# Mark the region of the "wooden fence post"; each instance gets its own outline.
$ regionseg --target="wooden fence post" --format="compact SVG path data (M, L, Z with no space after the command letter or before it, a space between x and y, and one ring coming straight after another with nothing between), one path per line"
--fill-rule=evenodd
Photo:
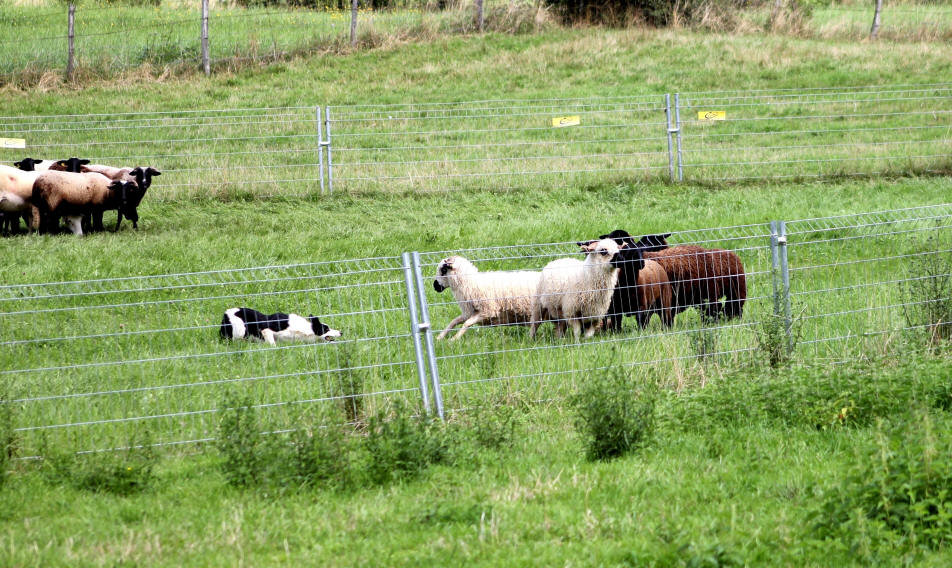
M202 9L201 38L202 63L205 76L210 75L209 37L208 34L208 25L209 9L208 0L202 0L201 11Z
M68 57L66 71L66 76L68 80L72 80L75 68L74 53L74 32L75 10L75 4L69 2L68 9Z
M874 16L872 25L870 33L870 39L875 40L878 35L878 31L880 27L880 17L882 6L882 0L876 0Z

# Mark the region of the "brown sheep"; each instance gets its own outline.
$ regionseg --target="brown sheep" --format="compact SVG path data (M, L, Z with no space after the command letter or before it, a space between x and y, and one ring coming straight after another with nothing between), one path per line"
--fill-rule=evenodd
M74 173L54 171L42 172L33 184L32 199L33 205L39 210L42 230L48 231L55 226L57 218L64 217L69 218L71 231L77 235L82 235L81 220L83 215L88 213L101 215L104 210L119 210L119 220L123 214L136 221L138 217L135 210L144 192L136 188L134 182L113 181L99 173Z
M715 319L723 313L729 318L741 317L747 295L746 278L742 262L735 253L722 249L707 249L694 245L679 245L668 248L660 248L667 245L663 235L652 235L639 241L645 250L645 239L660 240L643 253L644 259L657 261L666 272L672 288L672 307L675 315L691 307L699 308L704 316ZM628 233L622 230L617 230L606 236L630 247L639 246ZM720 302L722 295L725 299L723 306Z
M622 327L622 317L628 315L635 315L638 324L643 330L647 326L652 314L657 313L665 326L671 326L673 322L672 301L672 290L666 273L661 265L653 261L645 261L643 257L644 253L641 240L634 247L629 243L623 243L614 263L620 270L617 284L614 290L604 325L609 331L620 331Z

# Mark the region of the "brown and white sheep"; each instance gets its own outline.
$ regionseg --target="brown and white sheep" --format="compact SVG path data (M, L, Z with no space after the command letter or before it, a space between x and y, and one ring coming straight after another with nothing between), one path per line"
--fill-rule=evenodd
M61 217L66 217L69 221L71 231L77 235L82 235L81 219L85 214L100 215L107 210L118 210L120 222L123 214L137 221L138 217L136 209L144 192L136 187L134 182L114 181L98 173L78 173L50 171L40 173L33 185L32 202L39 211L41 222L41 230L49 230L56 226L56 221Z

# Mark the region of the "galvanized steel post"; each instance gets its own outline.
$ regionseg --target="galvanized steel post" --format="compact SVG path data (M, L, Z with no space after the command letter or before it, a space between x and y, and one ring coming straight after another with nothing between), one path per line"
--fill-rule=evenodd
M321 193L325 193L324 180L323 142L322 137L322 118L321 107L317 106L315 111L317 135L318 149L319 173L319 178Z
M677 155L677 159L678 181L683 181L683 171L682 140L681 133L680 110L680 106L679 93L675 93L674 98L675 120Z
M434 401L439 418L444 419L443 401L434 347L434 343L423 283L419 252L414 251L412 255L413 268L415 273L420 312L422 320L419 327L425 334L426 353L430 372Z
M407 294L409 316L410 320L411 337L413 342L421 395L423 403L424 410L428 415L430 412L430 405L423 354L420 338L420 326L418 322L416 300L417 296L414 290L414 278L412 273L410 253L404 252L402 256L404 275Z
M669 176L672 183L675 179L674 168L674 152L672 135L675 131L672 127L672 123L673 117L671 105L671 94L665 94L665 103L666 123L667 141L669 164Z
M786 230L784 221L770 221L770 241L772 264L772 272L774 307L774 316L778 318L783 317L787 351L789 354L793 349L792 325L790 301L790 288Z
M328 191L332 193L333 189L332 155L331 148L331 129L330 106L325 109L325 130L327 138L324 144L326 146L327 158L327 171Z

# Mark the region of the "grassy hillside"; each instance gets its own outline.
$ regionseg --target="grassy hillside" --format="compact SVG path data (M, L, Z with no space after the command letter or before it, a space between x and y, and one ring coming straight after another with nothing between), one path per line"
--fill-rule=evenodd
M603 463L586 460L574 392L613 370L553 381L554 392L486 387L476 406L454 414L447 430L366 426L334 438L321 423L340 423L350 410L330 404L331 418L315 410L281 410L305 435L260 436L287 425L264 411L242 423L239 411L214 416L211 434L232 444L72 456L68 450L89 442L78 435L28 435L49 459L0 462L7 475L0 490L0 565L109 565L121 563L166 565L305 564L334 565L855 565L911 563L940 566L949 562L948 452L952 441L947 380L952 370L946 342L929 352L914 337L898 334L876 342L877 351L838 353L861 360L838 366L801 354L790 368L770 369L759 359L695 365L681 382L662 365L638 369L614 393L637 405L651 401L649 443L630 455ZM737 225L949 202L949 177L908 175L873 179L715 185L627 183L543 192L375 193L257 200L252 196L144 201L139 229L85 237L27 235L0 240L3 284L97 279L393 255L409 250L431 251L572 240L620 226L643 232ZM161 78L134 71L122 80L30 91L5 88L4 116L294 105L571 97L692 91L925 83L952 76L952 46L945 44L837 41L679 31L578 29L523 36L462 37L289 62L203 78ZM145 371L47 373L41 382L4 373L1 396L205 380L207 375L239 377L246 367L286 369L282 356L249 349L219 365L182 365L169 376ZM0 351L2 371L74 355L77 360L195 352L213 344L205 328L194 335L169 333L122 346L47 341ZM91 309L76 317L35 317L4 324L5 334L111 333L119 322ZM537 371L529 357L511 363L491 354L455 362L461 377L493 370L529 374ZM169 305L139 325L205 325L208 315ZM858 250L836 244L807 250L798 260L819 264L860 259ZM500 345L492 328L440 349L447 354L491 351ZM256 403L263 389L236 387L205 392L213 405ZM902 235L858 241L864 254L890 256L909 250ZM35 407L5 405L0 417L0 442L12 449L20 445L10 426ZM620 351L585 343L548 358L567 364ZM159 434L143 427L119 443L147 444ZM190 392L162 398L172 408L188 407ZM657 347L691 357L685 339ZM500 340L519 347L523 330L507 330ZM159 401L138 395L129 404L152 408ZM50 413L64 420L76 419L65 404ZM841 300L831 294L817 300L833 311ZM872 272L862 264L844 269L839 276ZM434 311L434 322L446 322L453 306ZM296 362L313 367L320 356L305 354ZM67 304L99 301L84 297L57 300ZM918 488L917 503L908 504L909 487Z

